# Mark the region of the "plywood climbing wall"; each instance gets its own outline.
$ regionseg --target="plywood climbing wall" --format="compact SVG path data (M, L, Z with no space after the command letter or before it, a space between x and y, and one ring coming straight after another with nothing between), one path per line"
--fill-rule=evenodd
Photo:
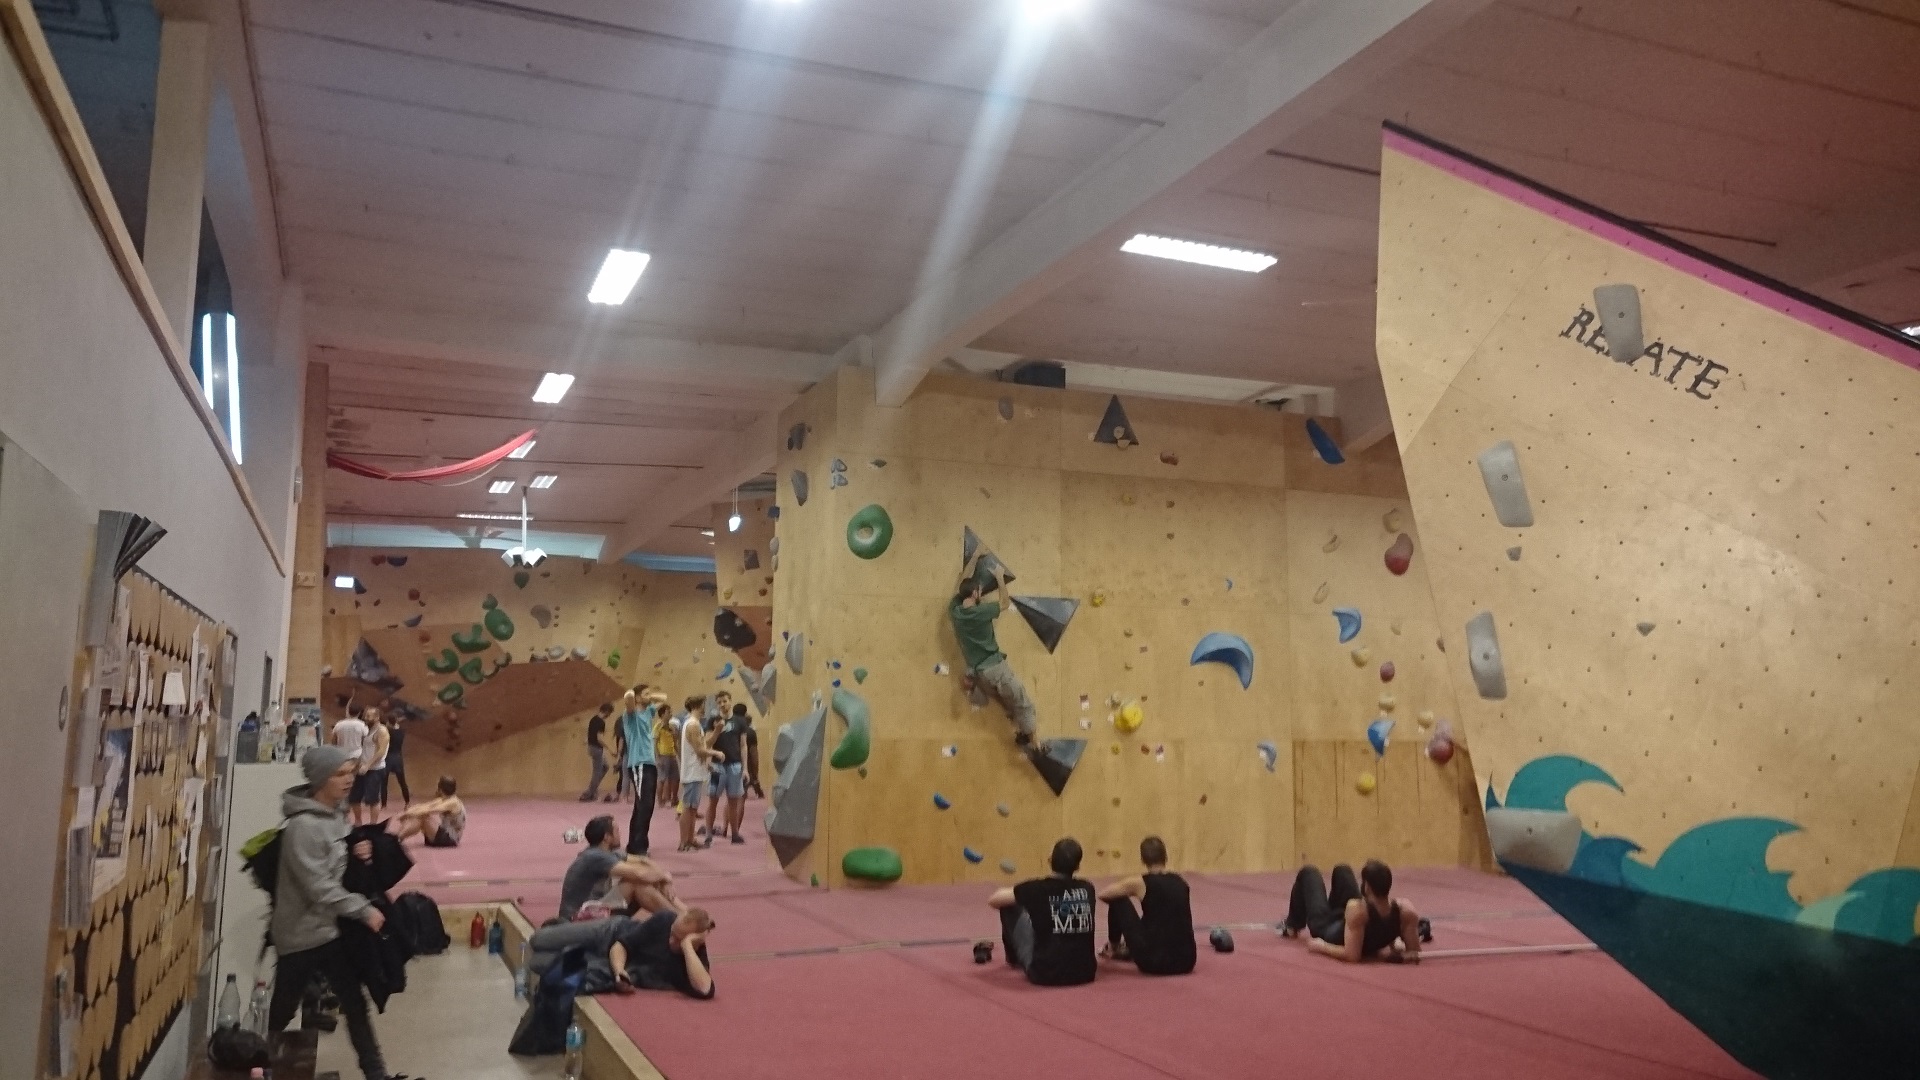
M350 692L362 707L392 695L428 713L406 743L409 778L417 789L428 789L439 774L455 775L464 794L578 794L588 775L583 736L587 719L597 707L640 681L660 685L676 698L724 686L713 678L731 655L713 644L714 583L708 575L655 572L628 565L553 556L529 571L516 571L488 551L335 549L328 551L328 576L352 575L365 591L330 589L323 635L328 647L323 703L331 719L339 695ZM460 663L478 659L481 682L464 684L458 709L440 700L441 688L463 680L461 673L431 670L429 660L445 667L448 649ZM363 642L376 654L396 692L370 684L353 657ZM488 597L513 625L510 638L497 639L486 622ZM455 645L454 634L486 647L468 653Z
M1615 838L1605 877L1663 895L1788 921L1807 919L1902 943L1914 933L1916 872L1870 873L1920 865L1914 806L1920 730L1908 717L1920 686L1920 488L1919 351L1913 343L1402 132L1387 134L1382 185L1378 351L1449 650L1443 660L1472 733L1479 784L1518 808L1575 811L1590 840ZM1503 440L1514 445L1533 524L1503 527L1476 461ZM1463 641L1464 625L1479 612L1492 613L1507 691L1503 700L1478 694ZM1629 284L1640 305L1640 344L1612 357L1595 288Z
M737 661L756 672L763 669L771 653L773 589L778 562L774 496L770 492L741 497L737 505L742 527L730 532L727 524L736 507L733 502L717 503L712 506L712 528L715 534L715 581L720 605L738 615L756 633L754 643L736 651Z
M1091 438L1111 402L1103 395L931 377L903 409L877 408L867 374L847 369L794 404L782 420L788 438L778 466L780 570L775 587L775 657L799 634L806 644L798 673L781 661L777 720L794 720L837 683L869 704L875 741L864 770L827 768L817 838L797 871L837 885L844 851L872 844L897 850L909 881L1003 880L1040 871L1052 841L1070 833L1086 847L1089 874L1132 869L1141 837L1158 833L1185 869L1233 871L1290 867L1302 854L1451 864L1459 860L1461 815L1456 798L1434 833L1366 827L1332 799L1301 806L1301 768L1314 785L1341 767L1322 747L1354 743L1381 712L1379 662L1397 660L1394 711L1414 740L1420 711L1457 715L1434 645L1437 629L1420 562L1403 578L1384 568L1387 511L1398 510L1397 530L1414 532L1392 448L1336 467L1313 457L1301 416L1146 400L1123 402L1139 444L1123 447ZM1078 607L1052 654L1016 612L1001 617L997 639L1038 705L1040 738L1087 738L1087 750L1062 796L1056 796L1012 745L1012 728L998 704L975 709L961 688L963 664L945 614L962 566L962 531L970 527L1016 574L1011 593L1077 600ZM1418 813L1422 768L1436 790L1456 791L1462 758L1443 768L1413 753L1402 775L1384 764L1372 806ZM1188 663L1196 643L1216 630L1244 637L1255 659L1247 689L1226 665ZM849 543L849 519L868 505L885 509L892 541L877 558L860 558ZM1341 644L1330 609L1348 603L1369 612L1363 640ZM1138 732L1118 731L1112 715L1129 703L1145 711ZM1375 658L1357 667L1350 652L1365 641ZM828 719L829 753L847 727Z

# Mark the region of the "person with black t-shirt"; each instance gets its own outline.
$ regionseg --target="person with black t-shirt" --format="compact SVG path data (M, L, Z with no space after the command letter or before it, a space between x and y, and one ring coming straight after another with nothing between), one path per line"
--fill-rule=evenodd
M1073 838L1063 838L1054 845L1048 862L1053 873L1048 878L1025 881L1011 889L998 889L987 901L1000 912L1006 958L1010 965L1021 968L1034 985L1056 986L1077 985L1093 981L1096 970L1094 939L1094 888L1090 883L1075 877L1084 852Z
M674 989L697 999L711 999L716 992L704 943L716 924L704 909L695 907L682 912L660 911L642 920L626 919L615 922L607 954L617 990L626 993L634 989Z
M578 799L583 802L593 802L599 798L599 787L608 770L603 739L607 728L607 718L612 712L612 703L604 703L589 720L586 729L586 747L591 765L590 782Z
M1292 938L1307 930L1308 949L1351 964L1375 957L1417 964L1424 927L1412 904L1389 899L1393 875L1388 865L1373 859L1363 865L1358 886L1351 867L1342 863L1333 867L1331 892L1317 867L1306 865L1297 872L1287 915L1281 929L1282 936Z
M1097 896L1108 905L1109 941L1101 955L1120 961L1132 961L1142 973L1152 975L1180 975L1192 972L1197 957L1187 884L1181 876L1166 870L1168 858L1164 842L1155 835L1142 840L1139 851L1146 872L1103 887ZM1138 912L1133 905L1136 899L1142 903Z
M733 705L730 715L718 718L713 729L712 747L722 755L713 767L713 788L708 800L707 827L709 837L719 835L715 830L717 811L723 792L727 800L724 827L734 844L745 844L740 831L744 815L744 784L743 741L750 723L745 703Z

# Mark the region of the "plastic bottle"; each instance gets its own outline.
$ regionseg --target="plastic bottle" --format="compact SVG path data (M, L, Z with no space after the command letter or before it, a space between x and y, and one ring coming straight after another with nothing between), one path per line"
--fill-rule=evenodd
M484 945L487 935L487 929L484 917L476 911L469 927L469 944L471 948L479 948Z
M265 1080L266 1075L265 1070L261 1067L252 1067L249 1073L249 1080Z
M529 946L524 940L519 947L518 965L515 973L514 986L515 1000L524 1000L530 996L531 979Z
M502 955L504 951L504 929L496 914L487 932L487 947L489 955Z
M218 995L215 1017L215 1028L239 1027L240 1022L240 1002L237 986L237 977L233 974L227 974L222 992Z
M270 1007L270 994L267 982L263 979L257 979L249 1001L246 1020L247 1028L265 1037L267 1033L268 1019Z
M565 1037L565 1053L562 1080L581 1080L583 1073L583 1057L584 1033L578 1024L573 1024L568 1027Z

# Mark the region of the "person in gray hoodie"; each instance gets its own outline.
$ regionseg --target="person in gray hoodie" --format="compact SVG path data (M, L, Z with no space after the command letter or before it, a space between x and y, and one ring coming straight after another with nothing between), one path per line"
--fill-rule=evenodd
M269 1034L285 1029L298 1007L314 976L325 978L339 1002L365 1080L389 1080L363 991L341 948L338 919L359 919L378 933L385 918L366 898L344 888L343 879L349 855L346 844L350 829L344 807L358 772L358 759L339 746L323 745L307 749L300 763L307 782L283 792L282 807L286 820L282 829L275 895L269 933L277 955L274 987L269 1010ZM354 855L370 858L370 845L362 840Z

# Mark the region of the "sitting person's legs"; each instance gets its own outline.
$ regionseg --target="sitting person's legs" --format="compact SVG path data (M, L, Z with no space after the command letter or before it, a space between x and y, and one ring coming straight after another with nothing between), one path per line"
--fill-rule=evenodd
M1309 864L1301 867L1297 873L1292 889L1288 911L1283 925L1289 936L1297 935L1304 929L1313 928L1316 932L1329 921L1333 913L1325 880L1318 868Z
M999 909L1003 933L1002 944L1007 963L1024 970L1030 965L1034 941L1034 932L1030 916L1023 907L1011 906Z
M1108 942L1105 955L1118 960L1131 960L1138 963L1146 949L1141 918L1131 898L1121 897L1107 902L1108 912Z

